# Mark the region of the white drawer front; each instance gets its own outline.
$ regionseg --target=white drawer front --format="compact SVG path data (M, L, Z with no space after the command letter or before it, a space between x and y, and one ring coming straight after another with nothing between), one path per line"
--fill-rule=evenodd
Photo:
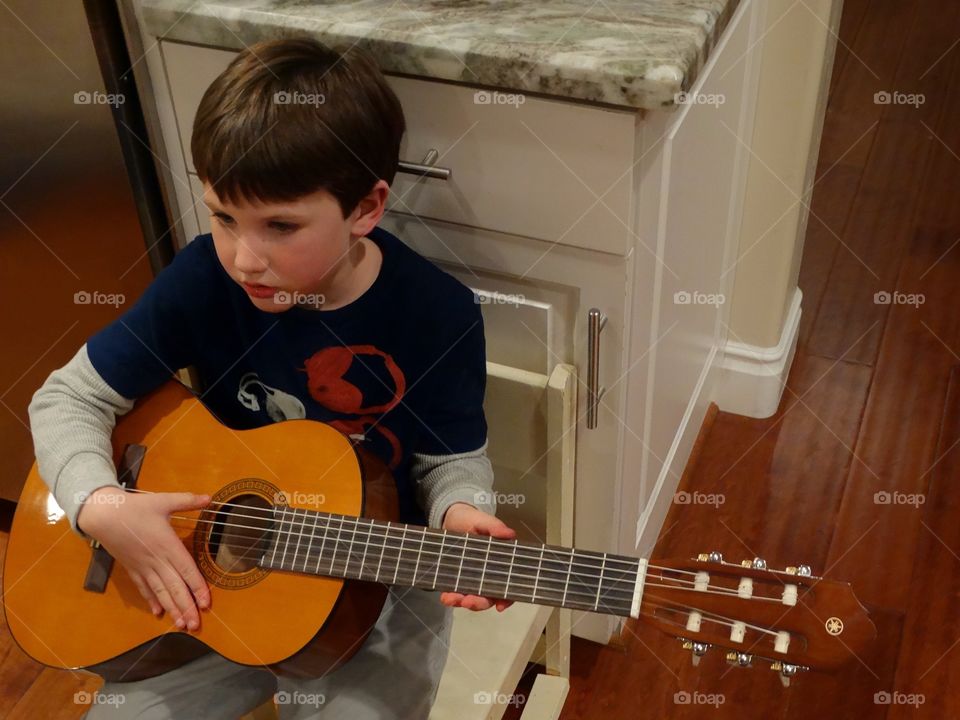
M636 114L531 97L513 104L501 102L505 95L452 84L390 76L389 81L403 105L408 128L401 149L401 160L420 163L432 148L440 154L434 165L452 169L450 179L425 178L400 171L394 181L388 208L425 217L545 240L549 242L625 255L632 245L630 226ZM189 149L195 113L205 89L235 56L236 52L163 41L161 46L187 169L195 171Z

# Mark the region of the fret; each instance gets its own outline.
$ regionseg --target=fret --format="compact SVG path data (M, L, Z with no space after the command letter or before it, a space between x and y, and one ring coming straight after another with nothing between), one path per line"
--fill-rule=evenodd
M275 538L273 546L273 552L271 556L270 564L273 565L274 564L280 537L279 531L275 531ZM276 520L276 507L274 507L273 510L274 519ZM281 528L282 526L282 519L281 521Z
M492 546L493 536L491 535L488 542L481 573L478 591L477 594L482 596L483 585L489 560L490 547Z
M387 538L389 537L390 527L391 524L389 520L385 529L385 533L381 547L380 559L379 560L375 577L375 581L379 582L380 571L383 560L384 554L387 544Z
M391 584L396 584L400 566L400 560L402 556L406 533L407 531L407 524L404 524L403 532L398 552L397 559L393 581Z
M284 566L290 538L289 532L284 531L285 540L283 553L281 557L280 564L281 570ZM281 531L283 527L283 522L286 521L286 512L287 508L284 508L282 512Z
M607 552L603 552L603 559L601 564L599 580L597 589L596 600L594 604L594 610L596 610L599 606L600 595L603 581L603 573L604 573L607 556Z
M316 534L317 525L319 518L319 513L314 512L314 524L310 534L310 538L308 544L305 557L304 556L303 571L307 572L307 562L310 557L310 553L312 546L312 544Z
M323 556L323 552L328 538L328 534L331 520L333 516L327 515L324 524L324 535L320 550L318 554L315 572L316 574L320 574L320 566Z
M340 546L340 537L342 533L344 519L344 516L340 516L340 525L339 525L336 538L334 542L334 546L331 555L330 569L328 574L333 576L333 570L336 556Z
M365 564L365 560L369 546L373 533L374 522L371 518L368 528L367 537L364 543L364 551L360 563L359 577L363 578Z
M417 573L419 568L424 542L426 538L426 533L421 531L421 540L420 545L417 552L417 557L416 562L413 573L413 579L412 584L416 585L417 577Z
M464 541L462 549L457 576L455 584L455 591L459 592L460 579L462 573L464 560L466 555L467 543L469 536L465 533Z
M349 577L350 572L349 567L350 559L351 561L352 550L356 537L357 521L353 522L351 539L347 548L343 573L345 577Z
M509 589L510 579L514 568L514 564L516 559L516 551L519 540L515 538L514 544L512 548L511 558L506 582L504 592L504 596L508 595Z
M441 539L441 544L435 569L435 573L433 583L433 589L435 590L437 585L438 575L440 567L443 561L443 550L446 539L447 531L443 528Z
M540 551L539 561L534 584L532 597L531 601L535 603L537 594L537 587L539 583L542 569L543 555L545 548L545 544L542 544Z
M561 605L565 605L568 591L569 583L573 567L575 556L575 552L572 548L570 551L570 558L567 567L566 579L565 579L563 595L561 601Z
M298 523L297 538L297 542L291 563L291 568L295 569L297 559L299 555L299 549L303 535L302 530L302 524ZM297 516L296 514L298 509L294 509L292 514L295 521Z

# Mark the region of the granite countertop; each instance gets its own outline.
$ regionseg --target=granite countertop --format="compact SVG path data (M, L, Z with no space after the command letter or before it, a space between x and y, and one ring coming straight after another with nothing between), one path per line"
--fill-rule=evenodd
M263 40L302 31L330 45L357 43L373 53L385 72L389 72L641 109L654 109L674 104L674 96L692 86L738 5L740 0L539 0L532 2L501 0L225 0L139 0L146 29L152 35L172 40L235 49Z

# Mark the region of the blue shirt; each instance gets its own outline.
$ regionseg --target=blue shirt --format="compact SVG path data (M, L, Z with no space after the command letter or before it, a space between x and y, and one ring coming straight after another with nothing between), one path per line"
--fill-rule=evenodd
M427 525L424 513L417 503L408 470L412 453L443 455L477 450L485 442L487 429L482 407L486 375L482 316L472 291L383 229L375 228L368 236L382 250L382 266L372 286L351 304L324 312L295 305L280 314L257 310L243 289L229 277L217 258L210 234L198 236L165 267L131 308L88 340L88 353L93 366L116 392L131 399L145 395L169 379L178 370L193 364L200 376L203 404L226 426L244 430L287 419L306 418L326 422L379 456L393 472L398 488L401 521Z

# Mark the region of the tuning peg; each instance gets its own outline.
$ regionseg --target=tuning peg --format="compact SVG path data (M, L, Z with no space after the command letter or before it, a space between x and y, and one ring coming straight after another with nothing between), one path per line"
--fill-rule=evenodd
M812 577L812 571L810 565L801 565L797 566L788 566L786 569L786 573L802 577Z
M682 649L691 651L692 653L691 659L694 667L698 666L700 660L707 652L710 649L711 645L707 643L685 640L681 638L682 642Z
M787 663L783 663L780 661L776 661L771 664L771 670L779 672L781 681L784 687L789 687L791 678L795 676L800 672L809 670L808 666L804 666Z
M726 654L726 659L729 664L739 667L750 667L754 656L751 654L741 652L731 651Z
M762 570L767 570L767 565L766 561L759 557L752 560L745 560L741 561L741 566L747 568Z
M712 551L708 553L700 553L697 559L701 562L710 562L719 563L723 562L723 556L720 552L716 551Z

